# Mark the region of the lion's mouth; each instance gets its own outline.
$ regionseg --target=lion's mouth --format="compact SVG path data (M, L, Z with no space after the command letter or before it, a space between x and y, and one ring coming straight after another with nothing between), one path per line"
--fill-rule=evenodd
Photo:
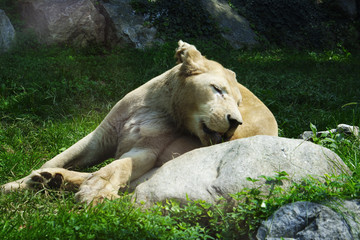
M226 141L230 140L229 139L229 137L226 137L226 133L220 133L210 129L210 128L207 127L205 123L202 123L202 128L205 134L207 134L209 136L210 144L216 144Z
M207 134L211 134L209 135L214 134L217 132L215 131L214 131L207 127L205 123L202 123L203 131Z

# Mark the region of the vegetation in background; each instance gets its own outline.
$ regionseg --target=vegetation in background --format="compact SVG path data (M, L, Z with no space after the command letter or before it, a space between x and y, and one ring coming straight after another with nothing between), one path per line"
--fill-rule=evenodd
M189 38L217 39L222 39L219 28L208 12L202 8L201 1L187 0L175 0L171 1L163 0L152 1L142 0L132 0L131 3L133 8L138 12L146 16L147 24L156 26L159 37L165 40L172 40L172 41L180 39Z
M339 43L347 48L359 48L359 19L350 19L337 5L336 1L332 0L315 1L311 0L294 0L290 1L286 0L229 0L229 5L247 19L254 30L255 30L262 45L286 47L295 47L301 49L308 48L319 49L332 49ZM229 30L220 28L212 18L207 11L203 9L201 1L193 0L180 0L172 1L160 0L156 1L140 0L132 0L131 2L134 9L145 16L147 20L146 24L155 26L158 30L159 37L168 40L176 40L182 38L200 38L207 39L211 41L223 41L220 32Z
M246 17L258 34L263 44L277 45L283 47L310 48L320 48L327 49L335 47L338 43L350 48L359 48L359 20L352 20L336 6L336 1L332 0L315 1L311 0L294 0L290 1L286 0L231 0L229 2L233 8L237 10L241 15Z
M147 50L121 49L108 50L98 46L81 49L39 46L26 50L15 49L11 52L0 55L0 184L25 176L93 130L100 122L112 106L128 92L173 66L176 42ZM141 211L131 204L130 195L126 194L119 200L104 203L91 210L84 205L75 203L73 193L53 191L25 192L0 195L0 239L40 239L44 238L59 239L206 239L230 239L240 235L245 239L254 232L262 221L283 204L305 200L317 202L332 198L349 199L360 197L359 161L360 139L339 134L334 134L323 138L314 138L314 142L329 148L338 153L354 173L350 176L324 176L324 183L314 179L304 179L304 183L294 184L289 192L284 192L280 185L269 186L272 194L266 194L256 188L250 188L232 196L232 201L213 206L201 201L191 202L182 206L173 201L158 205L148 212ZM349 52L340 46L333 50L324 52L277 50L232 50L210 43L192 41L204 55L219 62L236 72L238 81L248 87L268 105L278 120L281 136L296 137L311 126L320 129L334 128L339 123L360 125L360 108L359 104L360 88L360 59L358 54ZM258 176L274 182L282 181L288 177L286 173L280 172L270 176ZM248 179L255 182L259 179Z
M12 24L16 30L20 30L23 26L23 22L21 21L19 7L19 0L0 0L0 9L5 11L6 14L10 20Z

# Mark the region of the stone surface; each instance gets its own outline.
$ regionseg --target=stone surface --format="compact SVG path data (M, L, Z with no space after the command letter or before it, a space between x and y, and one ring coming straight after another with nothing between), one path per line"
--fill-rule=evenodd
M221 196L228 198L228 194L240 192L245 187L251 188L265 185L263 180L253 183L246 181L246 177L257 178L262 175L269 176L274 176L276 171L286 171L289 175L290 181L282 182L285 189L291 185L291 181L299 181L310 174L315 177L333 173L338 174L349 170L338 156L330 150L307 141L268 136L256 136L249 138L241 139L191 151L167 163L160 168L152 171L137 182L144 182L135 188L134 198L137 203L145 202L144 207L150 207L153 203L167 199L176 199L184 203L187 197L192 200L201 199L213 203Z
M331 133L332 134L339 133L343 133L347 135L353 135L356 137L360 136L359 135L359 127L357 126L353 126L345 124L339 124L336 129L331 129L327 131L322 131L316 132L316 136L319 137L323 137L327 136ZM308 140L311 140L314 134L312 131L306 131L299 135L300 140L301 139Z
M337 127L336 131L340 133L351 134L352 134L357 137L359 136L359 127L357 126L353 126L345 124L339 124Z
M263 222L257 233L256 237L258 240L281 239L304 239L321 240L325 239L330 240L340 240L345 239L350 240L355 239L359 239L360 235L360 200L354 200L352 201L340 201L328 203L331 207L319 204L308 202L298 202L286 205L282 207L277 211L267 220Z
M42 0L24 0L22 3L22 16L28 27L34 29L41 42L49 44L60 43L67 43L79 46L85 46L90 43L100 43L104 42L105 19L98 11L90 0L54 0L50 1Z
M22 17L28 27L34 29L41 42L49 44L64 43L68 43L79 46L85 46L90 43L105 43L111 45L131 45L142 49L155 43L161 43L162 41L156 38L157 29L145 24L144 16L135 13L130 4L131 0L109 0L105 1L87 0L55 0L51 1L41 0L24 0L22 3ZM217 22L222 32L223 37L235 48L239 48L256 44L255 34L250 27L248 21L231 8L227 2L223 0L202 0L202 4L209 13L212 18Z
M144 18L141 16L136 14L130 5L130 0L113 0L109 1L100 3L102 6L102 12L106 19L111 31L115 34L110 41L117 43L121 45L125 44L129 44L133 45L137 48L142 49L153 44L158 41L155 36L156 34L156 29L153 27L148 27L144 26Z
M11 45L13 42L15 38L15 30L9 19L3 10L0 9L0 52L6 51L10 49Z
M210 14L219 25L222 30L222 36L229 41L230 44L235 48L241 48L244 46L249 46L254 45L258 42L255 40L256 36L254 32L250 27L249 22L230 7L228 1L220 0L201 0L203 6Z

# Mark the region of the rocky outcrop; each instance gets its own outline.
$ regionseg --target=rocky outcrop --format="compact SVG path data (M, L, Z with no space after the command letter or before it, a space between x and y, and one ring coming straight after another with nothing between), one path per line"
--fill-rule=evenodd
M84 46L90 43L104 43L105 18L98 11L90 0L54 0L50 1L42 0L24 0L21 6L22 10L21 14L27 26L28 27L34 29L41 42L49 44L62 43L67 43L79 46Z
M257 233L256 239L260 240L301 239L324 240L338 240L342 239L351 240L360 239L360 200L354 200L352 201L339 201L327 203L328 206L309 202L297 202L283 206L270 217L270 218L263 222Z
M138 48L143 48L152 44L155 42L156 29L152 28L144 27L144 21L142 16L136 15L130 5L130 0L95 1L93 0L56 0L52 1L38 0L25 0L22 4L22 16L28 28L34 29L41 42L49 44L66 43L78 46L85 46L91 43L97 43L113 45L132 45Z
M157 32L155 27L145 24L145 17L135 12L130 5L131 1L127 0L96 1L94 0L55 0L51 1L41 0L23 0L21 4L22 11L21 15L27 27L33 29L41 42L49 44L64 43L80 46L85 46L90 43L101 43L111 45L131 45L137 48L144 48L162 41L155 37ZM210 1L202 1L202 5L219 26L222 32L223 37L235 48L252 45L256 44L255 35L249 26L248 22L229 6L228 2L221 0L212 0Z
M9 19L3 10L0 9L0 52L6 51L9 50L15 38L15 30Z
M66 43L78 46L85 46L91 43L98 43L114 45L132 45L138 48L143 48L152 44L158 40L155 39L156 29L152 27L144 27L144 20L142 16L136 15L130 5L130 0L95 1L93 0L56 0L52 1L38 0L25 0L22 4L22 17L28 28L34 29L40 41L47 44Z
M256 35L250 27L249 22L230 7L228 1L220 0L201 0L202 4L209 14L215 21L219 26L222 31L222 35L233 47L238 49L247 46L251 46L256 44L257 42L255 39Z
M155 27L146 26L144 16L135 13L135 12L130 5L131 0L113 0L109 1L99 1L100 11L105 17L115 37L110 41L123 44L123 43L135 45L136 48L142 48L153 45L156 42L162 42L156 36L157 31ZM213 18L222 31L222 36L235 48L240 48L244 46L250 46L258 43L255 39L256 36L250 27L248 21L231 8L227 2L222 0L212 0L208 1L203 0L201 4L204 8L209 13L209 17Z
M114 0L110 1L99 2L100 10L105 17L107 22L108 27L112 34L112 37L108 40L113 44L122 44L133 45L137 48L143 49L148 46L150 46L159 41L156 37L156 29L153 27L146 27L144 23L144 18L140 15L136 14L130 5L130 0Z
M148 16L135 12L131 6L131 0L54 0L50 1L42 0L23 0L18 2L22 5L22 13L23 19L27 26L34 29L41 41L45 43L68 43L83 46L91 42L102 43L110 45L131 45L141 49L152 45L157 42L162 42L157 37L157 30L149 21ZM216 23L221 35L235 48L240 48L257 44L257 36L246 19L239 14L241 9L241 14L246 15L257 28L257 34L261 34L271 42L294 46L310 44L321 47L321 43L326 41L320 41L318 35L327 38L337 32L336 28L322 29L322 11L326 12L329 4L323 4L327 9L319 11L320 8L298 1L295 5L287 1L280 1L279 4L274 4L270 1L236 1L232 3L237 7L232 9L227 0L200 0L201 8L207 12L206 17ZM342 13L350 22L359 17L358 3L354 0L337 0L330 3L330 8ZM303 30L308 34L297 33L299 26L312 26ZM280 29L278 33L274 34L273 25ZM289 23L289 19L297 19ZM332 19L330 14L326 19ZM181 25L181 19L177 20ZM344 36L349 33L344 32ZM319 4L323 2L318 0ZM298 8L302 10L297 12Z
M184 203L187 197L192 200L201 199L214 204L220 196L228 199L228 195L239 192L245 188L257 187L266 185L264 180L253 183L245 179L248 177L257 178L262 175L269 176L274 176L276 171L286 171L289 175L290 181L281 182L282 188L286 189L291 185L291 181L298 181L309 175L317 177L327 174L338 174L349 171L345 164L335 153L330 150L310 142L299 140L268 136L257 136L233 141L191 151L167 163L157 170L151 172L137 182L144 182L135 188L134 198L137 203L145 202L144 206L148 207L156 202L168 199L176 199Z

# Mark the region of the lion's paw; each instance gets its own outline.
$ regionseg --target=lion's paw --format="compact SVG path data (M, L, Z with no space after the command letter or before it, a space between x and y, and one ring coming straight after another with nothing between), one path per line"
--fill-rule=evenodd
M33 171L30 175L16 181L10 182L1 186L0 189L2 193L8 193L14 191L25 189L39 189L44 188L57 189L62 188L64 182L64 178L62 174L59 173L54 171L54 172L42 170L36 170L38 171Z
M103 190L94 191L90 192L82 190L81 190L75 194L75 197L78 202L90 204L94 206L100 203L104 202L104 200L114 200L121 197L118 194L113 192L106 189L101 189Z
M112 200L116 199L120 197L118 194L118 189L111 184L112 183L98 176L94 175L93 175L86 181L80 186L80 191L76 193L75 197L77 201L84 203L95 205L102 202L107 199Z
M41 188L59 189L63 186L64 182L64 178L62 174L57 172L53 172L41 170L36 170L38 171L34 171L29 177L29 181L28 179L27 184L31 186L32 188L36 188L43 187Z

